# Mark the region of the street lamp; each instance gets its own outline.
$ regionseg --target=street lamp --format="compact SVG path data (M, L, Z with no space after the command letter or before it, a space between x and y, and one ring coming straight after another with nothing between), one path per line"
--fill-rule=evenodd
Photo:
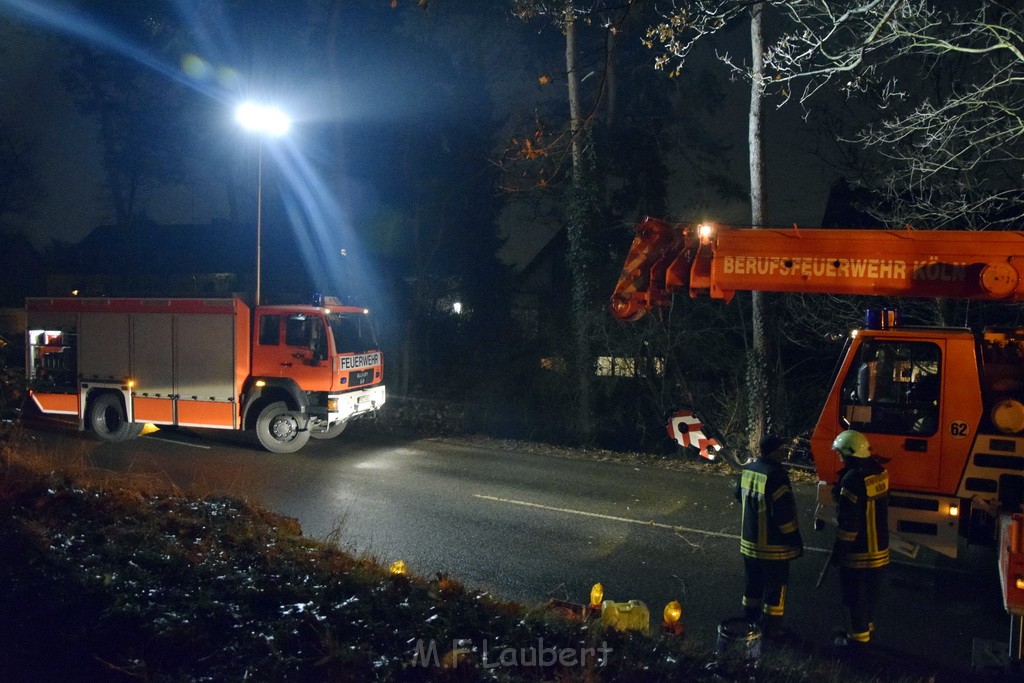
M258 154L256 244L256 266L255 305L260 305L261 275L261 245L262 181L262 154L264 138L271 138L280 137L287 134L291 126L291 119L278 108L253 102L244 102L236 108L235 117L237 122L244 128L259 135Z

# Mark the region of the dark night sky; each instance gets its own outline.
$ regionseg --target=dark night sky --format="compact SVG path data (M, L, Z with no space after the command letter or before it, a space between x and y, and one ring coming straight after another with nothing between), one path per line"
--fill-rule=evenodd
M70 95L60 84L55 40L36 32L29 33L0 17L0 124L17 126L17 133L32 141L38 151L39 171L48 195L22 229L38 247L44 246L53 239L78 241L97 225L109 220L102 196L100 154L94 125L75 111Z
M104 200L95 123L77 113L59 78L56 41L61 39L43 29L26 30L0 18L0 123L14 122L38 145L41 175L49 197L21 228L40 248L53 239L78 241L97 225L110 223L113 217ZM813 144L801 125L796 104L779 110L767 105L766 146L770 221L776 224L819 224L834 172L810 152ZM693 171L681 168L669 179L669 218L684 220L712 219L725 223L743 224L749 221L749 206L744 200L725 200L709 191L696 192ZM361 103L353 102L349 112L315 112L324 116L422 117L423 99L410 82L408 93L401 90L400 79L366 73L364 87L351 89L366 97ZM159 223L199 223L226 216L224 202L197 189L169 188L148 197L143 209ZM735 81L724 86L728 99L720 112L708 122L711 131L730 144L729 165L738 184L747 185L746 144L748 86ZM517 228L502 254L511 261L520 262L543 245L551 231L551 225L537 224ZM368 40L363 65L372 69L378 47ZM363 187L361 195L372 198L375 188ZM556 51L549 60L555 65L564 57ZM714 64L715 71L725 80L725 68ZM305 104L311 111L317 100L312 97ZM237 135L238 131L226 130L224 134Z

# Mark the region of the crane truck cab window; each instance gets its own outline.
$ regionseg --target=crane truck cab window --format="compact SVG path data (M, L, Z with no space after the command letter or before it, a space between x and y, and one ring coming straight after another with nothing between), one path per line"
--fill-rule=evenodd
M928 342L890 341L866 339L861 345L843 383L841 410L843 424L846 428L873 433L925 436L933 435L938 428L941 376L941 350L936 344Z
M274 315L265 315L260 317L259 338L259 345L279 345L280 316Z

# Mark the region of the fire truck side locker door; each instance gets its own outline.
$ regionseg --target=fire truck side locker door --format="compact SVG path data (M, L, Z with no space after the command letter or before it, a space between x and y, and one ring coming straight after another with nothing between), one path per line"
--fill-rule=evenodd
M136 421L163 424L174 423L173 398L174 390L172 313L137 313L132 315L132 371L135 384L133 391L134 414Z
M114 382L123 382L131 377L129 346L129 315L125 313L87 312L80 315L78 339L79 351L79 372L83 381L96 380Z
M206 313L202 314L179 314L175 316L174 333L175 346L174 353L175 392L177 396L178 423L182 425L234 428L236 420L234 406L235 341L234 336L235 326L234 313Z

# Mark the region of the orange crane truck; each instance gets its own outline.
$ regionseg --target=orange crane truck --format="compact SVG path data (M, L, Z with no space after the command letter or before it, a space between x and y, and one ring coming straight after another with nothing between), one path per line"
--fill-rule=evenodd
M80 298L27 298L26 367L30 397L42 413L77 417L80 430L90 429L102 440L116 442L138 437L145 424L255 431L261 444L270 452L289 453L299 450L310 438L327 439L340 435L351 419L377 411L385 402L382 355L371 329L368 311L329 300L325 305L273 305L250 308L241 298L179 299Z
M866 325L849 333L841 362L809 442L819 482L816 518L823 523L835 514L831 491L840 463L830 447L837 433L851 428L867 435L874 452L890 459L890 527L900 548L912 553L923 546L955 558L959 541L998 543L1004 603L1011 615L1018 662L1024 638L1024 521L1021 516L1024 493L1024 329L986 329L978 335L965 328L903 327L895 310L869 312ZM628 322L669 303L675 291L729 301L737 291L843 294L1020 302L1024 297L1024 232L994 232L840 229L740 229L698 225L673 225L649 217L640 223L609 307L615 318Z

